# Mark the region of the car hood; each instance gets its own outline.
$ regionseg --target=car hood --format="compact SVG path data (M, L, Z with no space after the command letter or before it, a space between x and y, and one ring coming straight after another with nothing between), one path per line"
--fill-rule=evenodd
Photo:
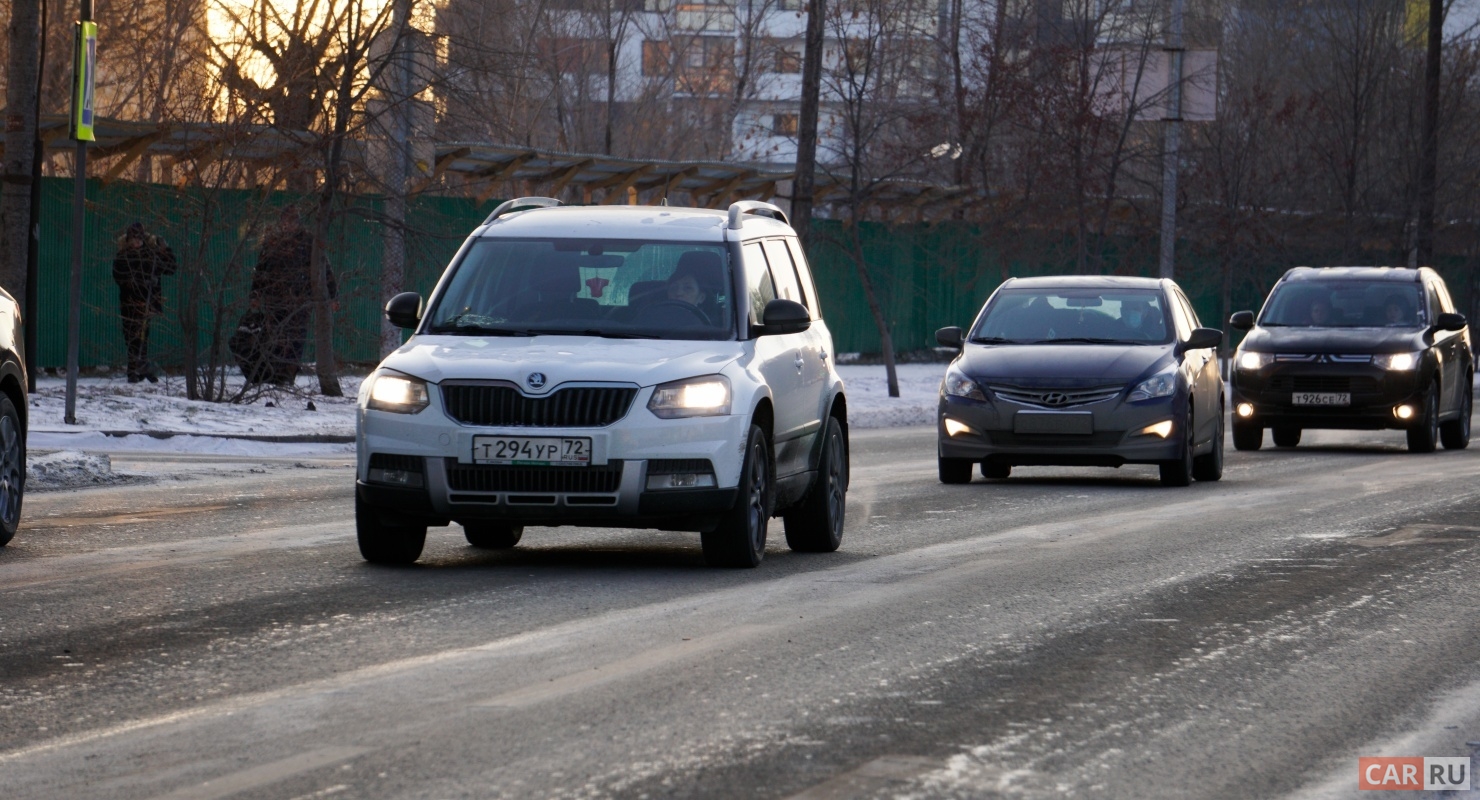
M616 340L581 336L542 335L524 338L433 335L417 335L386 358L381 365L437 384L446 380L507 380L529 390L526 378L537 371L545 376L545 392L567 382L621 382L647 386L694 376L716 373L743 353L741 341Z
M1037 344L1033 345L977 345L967 344L958 363L968 376L986 383L1072 388L1128 383L1171 361L1172 344L1140 345Z
M1423 329L1376 328L1254 327L1244 339L1241 347L1246 350L1268 352L1328 354L1409 352L1426 348L1433 342Z

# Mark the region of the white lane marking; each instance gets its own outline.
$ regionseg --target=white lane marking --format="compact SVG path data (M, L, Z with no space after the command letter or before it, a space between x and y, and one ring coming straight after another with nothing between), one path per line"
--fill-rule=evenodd
M351 759L370 751L368 747L326 747L299 754L273 762L246 769L201 783L193 784L154 798L154 800L217 800L244 791L269 785L306 772Z
M942 767L941 761L926 758L901 756L884 756L865 763L856 769L836 776L829 780L791 796L786 800L847 800L858 796L872 795L894 783L904 782Z
M733 646L777 630L775 625L741 625L722 634L712 635L646 651L633 657L603 664L581 672L569 674L509 691L474 704L478 706L513 708L529 706L664 666L673 662L702 654L723 646Z

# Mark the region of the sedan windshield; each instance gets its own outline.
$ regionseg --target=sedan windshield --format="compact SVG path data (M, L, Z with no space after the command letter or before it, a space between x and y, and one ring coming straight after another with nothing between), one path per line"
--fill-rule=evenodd
M624 338L707 340L734 338L730 263L723 245L625 240L483 239L474 243L454 269L451 280L435 303L428 330L433 333L490 336L518 336L564 334Z
M1422 297L1418 284L1401 284L1379 281L1332 280L1285 283L1277 287L1267 303L1259 324L1265 326L1295 326L1345 328L1354 327L1385 327L1416 328L1425 325Z
M972 341L988 344L1045 344L1062 343L1113 344L1163 343L1170 339L1161 293L1153 289L1066 289L1005 289L999 292L985 310L971 337Z

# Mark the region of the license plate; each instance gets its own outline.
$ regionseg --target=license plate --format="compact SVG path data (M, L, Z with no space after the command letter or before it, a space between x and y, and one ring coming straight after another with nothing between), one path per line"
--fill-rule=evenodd
M1317 406L1349 406L1351 402L1351 393L1325 393L1295 392L1292 398L1293 405Z
M472 458L475 463L494 465L552 466L588 466L591 462L591 438L582 437L474 436L472 448Z

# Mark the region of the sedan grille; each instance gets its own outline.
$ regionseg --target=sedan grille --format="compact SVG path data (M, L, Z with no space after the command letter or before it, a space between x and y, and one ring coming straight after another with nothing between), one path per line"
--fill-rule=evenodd
M1021 404L1047 408L1062 408L1090 404L1112 399L1120 394L1124 387L1120 385L1075 389L1045 388L1034 388L1000 385L990 385L989 389L1000 398Z
M448 486L451 491L470 492L565 493L615 493L620 485L623 466L622 461L612 461L605 465L595 465L584 467L542 467L483 465L459 463L454 457L446 460Z
M557 390L548 396L530 397L505 384L443 384L442 389L446 414L459 422L470 425L508 427L600 427L609 425L626 415L637 393L637 389L624 387L576 387Z

